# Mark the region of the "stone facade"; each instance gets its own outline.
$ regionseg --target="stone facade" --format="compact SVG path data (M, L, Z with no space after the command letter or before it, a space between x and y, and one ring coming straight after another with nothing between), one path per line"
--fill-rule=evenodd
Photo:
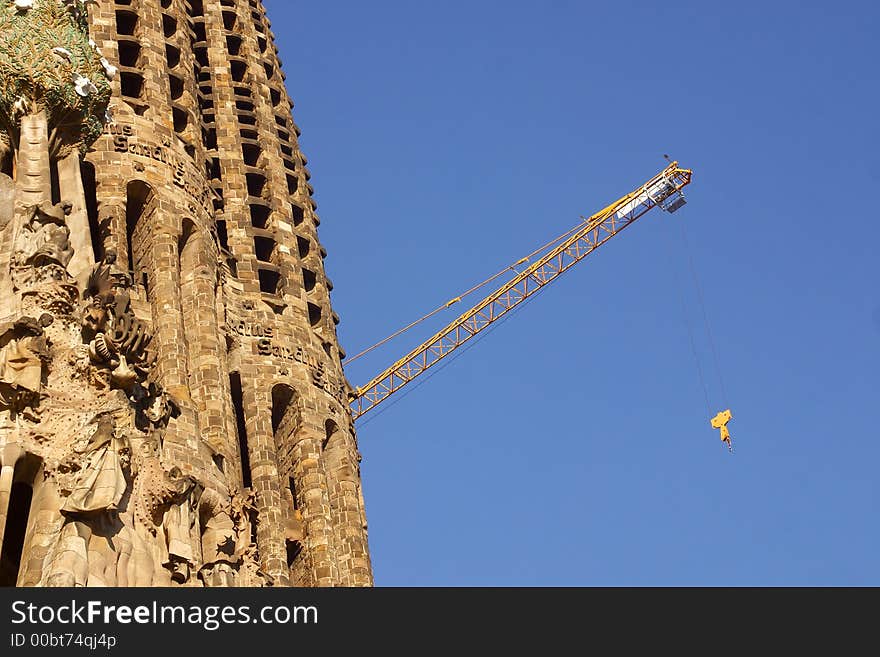
M258 0L0 0L0 155L0 586L371 586L372 580L357 445L331 305L313 193L266 12ZM34 59L20 62L23 42ZM59 24L67 39L56 44Z

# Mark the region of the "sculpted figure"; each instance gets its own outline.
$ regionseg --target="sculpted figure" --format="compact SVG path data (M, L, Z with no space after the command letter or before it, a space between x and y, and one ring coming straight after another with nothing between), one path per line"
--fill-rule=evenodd
M102 511L116 511L127 488L127 484L123 465L129 462L129 448L125 438L116 435L112 416L107 413L98 417L96 429L86 444L67 460L68 467L79 470L72 490L61 510L65 514L84 514Z
M202 532L202 565L199 575L206 587L231 587L235 585L235 567L240 560L237 550L238 535L235 523L231 515L233 511L229 498L212 489L207 489L200 499L199 507Z
M185 493L174 500L165 512L162 521L161 527L167 551L163 566L171 571L171 580L181 585L189 581L192 569L196 563L191 538L196 522L196 514L193 507L193 482L189 481Z
M45 202L27 209L28 216L17 238L14 260L14 264L20 267L25 266L40 267L50 265L57 265L65 269L72 258L74 253L69 240L69 229L66 224L66 217L71 213L72 205L67 202L55 205Z
M44 378L46 365L50 359L49 345L43 329L53 323L52 315L44 314L39 321L29 317L23 317L10 325L0 326L0 399L0 405L7 408L15 415L29 408L34 415L38 406Z
M135 521L150 535L156 537L162 553L160 563L171 572L172 580L182 584L189 579L190 570L195 562L190 536L195 520L191 500L196 481L176 467L167 470L160 460L161 442L156 432L142 444L135 480L135 489L132 495Z
M108 366L111 370L111 383L119 388L128 389L137 382L146 378L147 370L153 362L147 350L151 338L143 324L135 316L131 307L131 299L127 289L130 285L130 278L115 267L116 255L114 251L108 251L103 260L95 266L90 276L84 297L90 302L83 315L82 332L84 340L88 342L91 359L94 363Z
M180 416L180 408L173 398L160 386L151 381L146 387L136 385L132 398L136 412L135 423L137 427L142 430L166 427L171 419Z

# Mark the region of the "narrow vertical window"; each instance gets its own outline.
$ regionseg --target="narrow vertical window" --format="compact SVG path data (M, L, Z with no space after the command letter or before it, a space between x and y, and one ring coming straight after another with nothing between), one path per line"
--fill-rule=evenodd
M252 476L248 448L241 379L239 373L235 372L230 374L230 387L233 407L235 412L237 432L241 463L241 471L243 487L248 488L252 487Z

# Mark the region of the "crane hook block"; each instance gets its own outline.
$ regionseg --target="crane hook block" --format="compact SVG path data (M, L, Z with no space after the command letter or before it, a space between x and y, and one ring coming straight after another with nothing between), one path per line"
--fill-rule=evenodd
M732 418L732 414L729 408L727 410L720 412L713 418L710 421L712 427L720 430L720 434L721 440L727 444L729 450L732 451L731 437L727 425Z

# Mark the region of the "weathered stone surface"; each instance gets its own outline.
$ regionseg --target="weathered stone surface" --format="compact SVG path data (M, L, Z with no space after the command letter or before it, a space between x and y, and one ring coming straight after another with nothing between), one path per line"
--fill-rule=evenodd
M265 13L259 1L145 0L90 3L38 0L27 11L0 2L0 140L0 532L0 584L27 586L368 586L372 584L357 444L346 399L347 392L323 262L311 185ZM63 43L54 44L46 25L61 26ZM59 119L61 106L76 120ZM10 29L22 36L11 48ZM113 120L105 123L108 98Z

